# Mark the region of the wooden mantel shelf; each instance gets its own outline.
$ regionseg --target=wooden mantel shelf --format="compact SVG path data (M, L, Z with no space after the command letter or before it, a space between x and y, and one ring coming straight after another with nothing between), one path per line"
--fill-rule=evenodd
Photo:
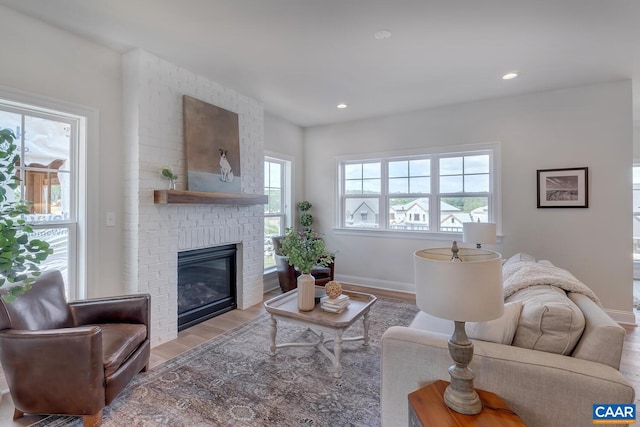
M260 194L240 194L226 193L200 192L173 190L154 190L154 204L214 204L237 205L243 205L266 204L268 201L268 196Z

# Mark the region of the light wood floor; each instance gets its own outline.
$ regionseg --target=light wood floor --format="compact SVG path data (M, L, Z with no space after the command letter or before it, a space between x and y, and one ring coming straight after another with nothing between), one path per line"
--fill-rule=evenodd
M636 404L640 404L640 327L638 326L623 325L626 331L625 342L621 362L620 370L627 380L631 383L635 390L636 396ZM636 310L636 325L640 325L640 313Z
M233 310L180 332L175 340L165 343L152 349L150 364L153 367L171 359L188 350L214 337L254 319L266 311L262 304L258 304L245 310ZM635 388L636 392L636 403L640 402L640 327L624 326L627 332L620 370ZM0 427L27 426L42 418L37 416L26 416L15 421L11 421L13 410L10 395L4 394L0 403ZM410 294L345 285L347 289L372 293L378 296L388 297L410 301L414 301L415 297ZM281 293L279 289L265 294L265 300ZM640 322L640 314L636 313L636 323Z
M192 347L255 318L265 311L262 303L243 311L235 310L209 320L179 333L176 340L160 345L152 350L151 363L154 366L172 358ZM636 390L636 402L640 403L640 327L625 325L626 334L620 370ZM384 296L411 301L415 301L415 296L410 294L373 289L349 285L344 286L348 289L376 294L378 296ZM265 294L265 300L279 294L280 290ZM636 324L640 324L640 313L636 313Z
M216 336L256 318L265 311L263 304L258 304L245 310L234 310L208 320L178 333L177 339L163 344L152 349L150 363L151 367L155 366L173 358L187 350ZM366 288L352 285L344 285L345 289L370 293L380 296L415 301L415 296L410 294ZM281 293L282 292L278 289L265 294L264 301Z
M176 356L192 347L257 317L265 311L262 303L243 311L235 310L209 320L179 333L176 340L160 345L152 350L151 363L153 367ZM623 351L620 370L633 386L636 392L636 403L640 403L640 328L629 325L624 325L626 332L625 343ZM383 296L411 301L415 301L414 295L404 293L380 290L349 285L344 286L348 289L376 294L378 296ZM280 289L264 295L266 300L280 293ZM636 324L640 324L640 313L636 312Z

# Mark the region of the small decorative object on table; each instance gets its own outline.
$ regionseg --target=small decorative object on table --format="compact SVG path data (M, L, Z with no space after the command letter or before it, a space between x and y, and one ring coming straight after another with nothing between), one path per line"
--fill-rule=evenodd
M342 294L342 287L340 283L335 281L329 281L325 286L325 291L328 297L331 298L336 298L340 295Z
M349 297L345 294L342 293L342 287L340 283L335 281L331 281L325 285L325 291L327 296L320 299L322 310L335 313L341 313L349 306Z
M321 307L323 311L335 313L341 313L346 310L350 303L349 298L346 294L342 294L335 298L325 297L321 298Z
M168 166L163 166L160 170L160 174L163 179L165 179L169 180L169 185L168 189L170 190L174 190L176 189L175 182L177 180L178 176L173 173L172 169Z

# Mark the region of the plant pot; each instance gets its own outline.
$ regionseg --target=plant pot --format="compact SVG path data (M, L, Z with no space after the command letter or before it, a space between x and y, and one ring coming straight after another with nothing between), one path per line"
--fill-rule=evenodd
M298 307L299 311L310 311L314 309L315 305L315 278L310 274L304 274L304 273L297 277Z

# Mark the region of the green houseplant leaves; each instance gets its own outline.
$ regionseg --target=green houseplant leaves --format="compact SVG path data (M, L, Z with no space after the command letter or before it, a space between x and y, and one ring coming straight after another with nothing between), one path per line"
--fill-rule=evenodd
M324 240L316 233L309 230L299 231L294 229L290 229L282 240L282 253L288 257L289 265L296 266L304 274L308 274L314 266L328 266L333 260L333 256L326 248Z
M28 207L23 201L13 201L8 191L17 189L19 178L15 175L17 165L20 159L13 131L9 129L0 129L0 293L5 301L12 301L17 296L30 289L35 277L40 274L39 264L43 261L53 252L48 243L42 240L30 238L30 234L34 231L25 220L23 216L30 213Z

